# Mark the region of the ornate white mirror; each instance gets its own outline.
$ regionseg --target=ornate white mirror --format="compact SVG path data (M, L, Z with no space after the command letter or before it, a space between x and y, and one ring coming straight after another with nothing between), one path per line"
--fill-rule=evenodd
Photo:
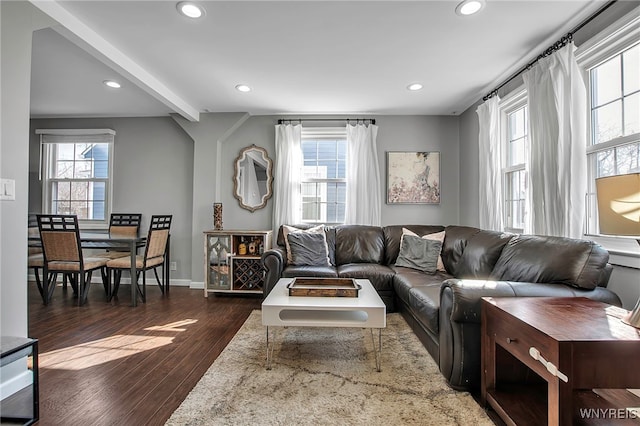
M241 207L252 212L265 207L268 199L272 196L272 160L269 158L265 149L254 145L242 149L234 164L234 197L238 200Z

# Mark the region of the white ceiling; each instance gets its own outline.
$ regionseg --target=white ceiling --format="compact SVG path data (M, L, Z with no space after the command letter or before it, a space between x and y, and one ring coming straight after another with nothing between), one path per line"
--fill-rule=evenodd
M579 1L487 0L485 9L478 15L463 18L453 13L458 0L433 1L198 1L206 10L205 17L194 21L177 14L175 1L72 1L33 2L62 25L34 33L31 112L34 117L69 116L154 116L177 112L192 120L201 112L248 112L253 115L270 114L412 114L445 115L461 113L538 53L605 4L604 0ZM120 80L124 86L120 90L107 89L101 82L109 78ZM420 92L408 92L406 85L418 81L425 86ZM254 91L244 94L234 89L238 83L248 84Z

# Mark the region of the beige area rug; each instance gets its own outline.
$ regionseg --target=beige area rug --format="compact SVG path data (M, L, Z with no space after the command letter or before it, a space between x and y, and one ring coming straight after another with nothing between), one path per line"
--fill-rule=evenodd
M396 313L387 315L387 328L383 330L382 371L377 373L370 330L361 329L297 328L293 327L278 329L272 370L266 370L265 328L261 324L261 312L256 310L170 418L166 425L439 425L493 425L482 409L468 393L451 390L446 384L435 363L401 316Z

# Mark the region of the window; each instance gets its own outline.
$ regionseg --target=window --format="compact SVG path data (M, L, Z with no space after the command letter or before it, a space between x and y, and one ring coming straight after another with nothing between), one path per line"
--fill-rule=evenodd
M589 180L587 234L598 234L597 211L595 192L595 178L636 172L640 172L640 42L636 44L617 51L603 61L588 68L588 80L590 107L590 145L587 150L589 162Z
M111 130L36 130L41 135L42 157L43 197L43 212L53 214L75 214L84 225L95 226L106 225L111 209L111 181L113 137L115 133Z
M346 203L346 131L342 129L303 129L302 133L301 146L303 154L303 162L301 196L302 221L308 223L316 223L335 224L344 223Z
M528 148L528 112L525 92L521 91L501 104L502 139L505 145L502 171L503 177L503 190L505 230L520 233L524 232L527 217L526 202L528 179L526 168L526 152Z

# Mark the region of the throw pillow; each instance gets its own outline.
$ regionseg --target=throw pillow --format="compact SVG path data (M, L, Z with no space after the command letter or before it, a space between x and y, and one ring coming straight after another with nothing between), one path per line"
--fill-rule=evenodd
M419 270L431 274L435 273L437 269L437 259L443 245L440 241L421 238L407 234L403 236L399 254L395 264L397 266L401 266Z
M424 235L420 238L426 239L440 241L442 246L444 242L445 236L445 230L440 232ZM443 272L447 272L443 262L441 255L441 250L438 254L437 265L437 270ZM409 235L418 237L418 235L412 231L406 228L402 228L403 234L402 233L400 244L402 245L404 235Z
M287 235L287 239L290 249L292 260L290 264L298 266L308 265L309 266L325 266L330 265L328 254L326 238L324 234L304 233L293 232Z
M283 235L286 248L287 256L287 263L290 264L292 263L291 250L288 239L288 235L292 233L301 233L316 234L320 234L324 235L324 226L320 225L310 228L306 230L289 226L287 225L283 225ZM326 248L327 252L328 252L328 247ZM326 237L325 239L325 245L326 243Z

